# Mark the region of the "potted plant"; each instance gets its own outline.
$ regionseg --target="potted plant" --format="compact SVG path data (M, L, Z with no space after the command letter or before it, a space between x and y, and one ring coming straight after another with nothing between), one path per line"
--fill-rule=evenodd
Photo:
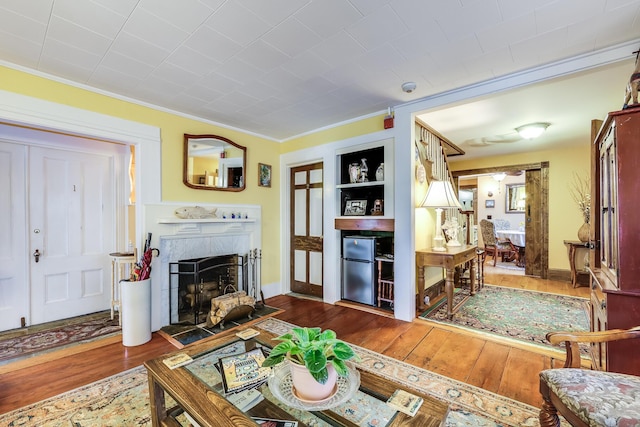
M335 390L337 375L347 376L349 371L345 362L350 359L358 360L358 356L348 344L338 339L335 332L329 329L323 331L319 328L306 328L295 327L288 333L273 339L281 342L272 349L262 366L267 367L276 365L287 359L290 363L292 379L296 395L300 398L305 400L316 401L324 399L332 395Z

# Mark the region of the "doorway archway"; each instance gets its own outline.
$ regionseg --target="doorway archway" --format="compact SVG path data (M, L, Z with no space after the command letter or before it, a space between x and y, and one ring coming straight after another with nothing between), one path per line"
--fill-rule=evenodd
M527 204L525 209L526 249L527 262L525 268L525 274L546 279L548 275L549 207L548 197L549 189L549 162L532 163L473 169L452 171L452 175L457 184L459 178L465 176L491 174L501 172L510 172L525 171L525 189L527 196Z

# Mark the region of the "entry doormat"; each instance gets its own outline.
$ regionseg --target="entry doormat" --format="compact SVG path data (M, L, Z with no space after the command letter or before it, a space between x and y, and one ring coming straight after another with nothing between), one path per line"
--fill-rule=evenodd
M546 334L553 331L589 331L589 303L588 299L488 285L485 285L481 290L467 300L449 321L446 314L446 299L441 300L419 316L424 319L473 331L535 345L548 349L558 350L564 348L550 345L546 339ZM456 289L454 296L454 306L469 294L467 289Z
M111 319L109 310L85 316L54 322L50 324L39 325L21 330L10 331L0 334L0 365L16 360L68 347L72 345L89 342L99 338L113 335L121 332L117 316Z
M106 426L133 426L144 427L151 426L149 399L149 390L146 371L142 366L133 369L8 413L0 415L0 425L29 427ZM424 393L449 404L450 411L444 425L448 427L459 427L480 426L484 427L537 426L539 409L406 363L357 346L352 346L362 361L357 363L359 368L396 381L404 387ZM254 326L279 335L289 332L294 325L270 317L259 322ZM306 424L320 427L332 427L318 417ZM175 405L168 396L167 408Z

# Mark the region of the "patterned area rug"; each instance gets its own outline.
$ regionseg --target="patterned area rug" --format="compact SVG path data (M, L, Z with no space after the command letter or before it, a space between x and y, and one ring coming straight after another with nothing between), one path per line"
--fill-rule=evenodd
M7 338L0 338L0 364L4 364L14 360L67 347L76 344L88 342L98 338L120 333L121 328L118 324L117 316L112 320L108 311L97 315L92 315L85 318L77 318L70 320L68 324L42 329L35 332Z
M525 269L524 267L520 267L515 264L515 262L505 262L499 261L496 263L496 267L499 268L515 271L520 271L524 273Z
M501 337L560 351L560 347L551 346L544 336L550 331L589 331L589 299L564 296L495 286L486 285L483 289L465 302L451 321L447 318L444 298L419 316L424 319ZM469 294L467 289L456 289L454 296L454 306Z
M150 426L149 399L146 373L142 366L131 370L0 416L0 424L8 426L40 426L45 427L72 426L77 427L98 426ZM358 365L363 369L394 380L404 385L449 403L450 413L446 421L446 426L480 426L487 427L510 426L538 426L538 409L530 406L448 378L368 350L354 346L362 360ZM288 332L293 325L270 317L255 326L276 334Z

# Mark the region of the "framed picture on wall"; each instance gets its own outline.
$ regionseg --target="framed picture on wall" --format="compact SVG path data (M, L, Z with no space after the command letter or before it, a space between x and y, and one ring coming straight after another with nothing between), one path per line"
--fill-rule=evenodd
M488 208L494 208L495 206L495 200L493 199L487 199L485 202L485 207Z
M271 187L271 178L272 166L270 165L259 163L258 168L259 166L259 186L264 187Z

